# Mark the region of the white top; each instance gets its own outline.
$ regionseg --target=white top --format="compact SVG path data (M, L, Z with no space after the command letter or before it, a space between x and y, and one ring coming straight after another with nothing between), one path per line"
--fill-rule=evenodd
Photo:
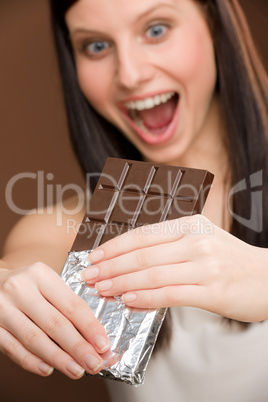
M187 307L175 307L171 309L173 324L173 335L171 348L162 350L151 358L145 376L145 384L139 387L135 387L123 383L107 380L107 385L113 402L264 402L268 402L268 321L252 324L245 330L235 322L230 324L220 316L203 310Z

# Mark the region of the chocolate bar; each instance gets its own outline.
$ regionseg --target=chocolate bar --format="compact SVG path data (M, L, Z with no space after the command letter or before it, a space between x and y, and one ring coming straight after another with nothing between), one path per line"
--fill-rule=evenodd
M80 232L77 236L73 245L72 251L92 250L112 238L135 228L142 226L195 214L201 212L213 180L213 176L209 171L156 164L154 163L108 158L89 204L88 210L83 220Z
M111 343L111 354L104 357L105 367L97 376L122 381L135 386L143 384L147 366L167 310L165 307L158 309L138 309L127 307L123 302L120 297L110 298L101 297L95 288L86 284L81 277L82 271L90 266L88 256L92 250L112 238L141 226L178 218L201 212L213 180L213 175L207 171L120 159L108 158L89 204L88 209L74 243L61 274L62 278L73 291L84 299L104 327Z

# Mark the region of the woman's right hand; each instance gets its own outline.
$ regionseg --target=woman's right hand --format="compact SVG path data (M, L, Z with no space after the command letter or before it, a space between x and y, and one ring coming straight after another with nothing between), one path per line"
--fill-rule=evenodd
M14 270L0 269L0 350L21 367L33 373L43 376L50 375L56 369L72 379L82 378L85 370L91 374L97 374L104 366L100 355L110 349L109 340L104 329L85 302L71 290L55 272L43 263L37 263L30 266Z

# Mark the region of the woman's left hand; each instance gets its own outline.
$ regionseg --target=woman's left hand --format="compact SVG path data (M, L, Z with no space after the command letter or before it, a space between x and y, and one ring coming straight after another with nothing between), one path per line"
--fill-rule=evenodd
M177 306L189 306L201 308L236 320L250 322L260 321L268 318L268 250L251 246L233 236L211 223L208 219L201 215L195 215L144 227L133 230L109 241L90 253L90 261L93 265L83 272L83 279L90 285L95 283L97 289L102 296L110 296L123 295L123 300L128 306L140 308L153 308Z

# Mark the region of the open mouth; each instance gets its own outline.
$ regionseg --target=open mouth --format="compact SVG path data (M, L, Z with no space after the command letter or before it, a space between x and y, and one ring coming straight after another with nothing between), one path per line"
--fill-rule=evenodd
M152 144L157 144L167 140L174 134L174 122L177 115L179 100L179 95L175 92L168 92L161 94L141 100L133 101L124 103L123 111L129 123L136 132L143 140Z

